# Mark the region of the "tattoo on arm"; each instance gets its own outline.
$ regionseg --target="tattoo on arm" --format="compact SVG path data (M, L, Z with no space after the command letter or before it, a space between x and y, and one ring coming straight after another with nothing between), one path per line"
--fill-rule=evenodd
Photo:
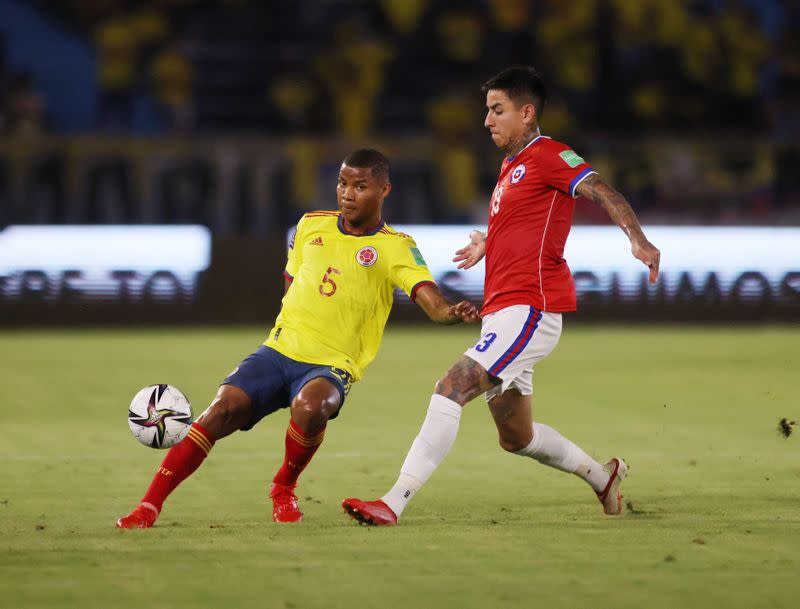
M463 355L452 367L444 378L437 382L435 392L462 405L462 406L490 388L500 383L500 380L489 376L488 372L476 362Z
M591 174L578 185L577 192L603 207L613 221L631 238L644 235L635 212L625 198L617 191L605 182L596 174Z

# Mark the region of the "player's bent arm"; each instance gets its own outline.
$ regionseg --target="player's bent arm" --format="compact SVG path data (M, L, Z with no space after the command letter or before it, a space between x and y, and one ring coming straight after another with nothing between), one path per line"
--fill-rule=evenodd
M625 233L630 238L632 254L650 268L650 282L654 284L658 276L660 260L660 251L648 241L642 229L634 211L626 199L617 191L605 182L596 174L591 174L578 185L576 192L602 206L609 216Z
M479 319L477 307L466 301L462 301L454 305L448 303L435 284L426 284L418 289L415 296L415 302L419 305L432 321L444 324L454 324L462 322L474 322Z
M591 174L579 184L576 192L602 206L611 218L626 234L632 242L637 239L646 239L635 213L630 205L624 197L612 187L606 183L596 174Z

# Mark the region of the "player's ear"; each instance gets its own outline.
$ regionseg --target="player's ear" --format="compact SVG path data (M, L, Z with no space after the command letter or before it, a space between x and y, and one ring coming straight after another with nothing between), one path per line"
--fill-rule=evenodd
M523 108L523 119L526 124L532 124L536 122L538 118L534 104L530 103L531 104L526 104Z
M392 186L390 182L386 181L383 185L381 191L381 197L385 199L389 194L391 192Z

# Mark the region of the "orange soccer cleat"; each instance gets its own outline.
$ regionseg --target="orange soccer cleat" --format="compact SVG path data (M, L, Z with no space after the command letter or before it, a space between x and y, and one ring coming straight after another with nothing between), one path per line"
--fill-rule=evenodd
M622 509L622 496L619 490L621 482L627 476L628 467L622 458L613 458L603 466L610 475L609 481L603 491L596 493L599 500L603 506L605 514L610 515L617 515L621 513Z
M116 523L116 527L125 529L142 528L148 528L152 527L158 517L159 513L155 506L145 503L141 503L127 516L119 518Z
M273 501L273 521L286 523L293 522L298 522L302 520L303 515L298 506L297 498L294 492L296 485L284 485L272 483L270 487L269 495Z
M361 524L365 524L373 526L388 525L393 525L398 523L396 514L381 500L367 502L354 498L344 499L342 505L346 513Z

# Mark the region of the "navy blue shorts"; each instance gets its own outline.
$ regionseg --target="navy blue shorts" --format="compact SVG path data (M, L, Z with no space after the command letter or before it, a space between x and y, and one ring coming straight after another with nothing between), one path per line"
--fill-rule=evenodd
M244 360L221 384L228 384L240 388L251 398L253 410L252 420L241 430L249 430L264 417L282 408L290 407L291 402L304 385L315 378L324 377L330 380L339 391L341 399L340 409L330 419L336 418L350 389L352 378L350 374L344 370L329 366L299 362L287 357L273 349L262 345L259 349Z

